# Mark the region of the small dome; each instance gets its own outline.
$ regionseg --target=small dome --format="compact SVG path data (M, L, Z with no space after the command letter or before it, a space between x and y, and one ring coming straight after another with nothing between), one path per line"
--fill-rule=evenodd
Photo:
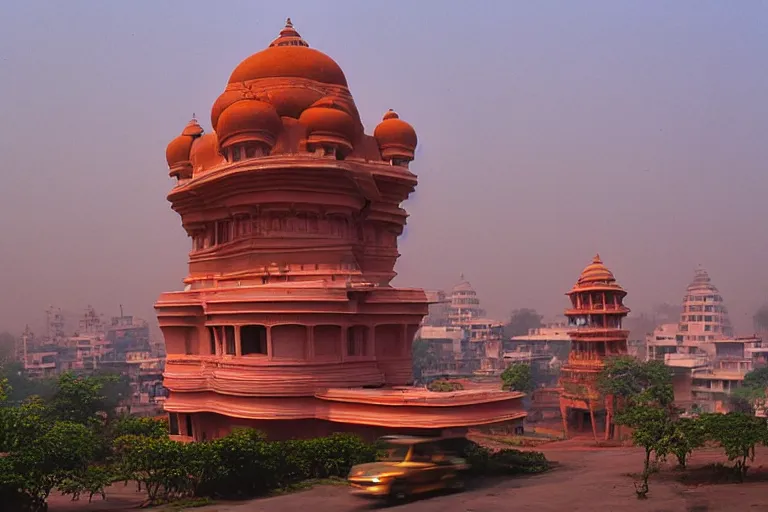
M230 76L229 83L245 82L258 79L269 78L304 78L327 84L337 85L347 87L347 82L343 72L335 61L323 53L310 48L293 27L289 18L285 27L281 32L280 36L271 43L269 47L243 60L235 69Z
M315 144L326 145L333 145L348 151L352 149L352 143L355 133L355 122L343 101L333 97L325 97L315 103L303 112L299 118L299 122L306 126L308 137L307 141L310 146Z
M214 131L203 135L193 142L189 158L192 168L193 176L196 176L213 167L225 161L220 152L217 135Z
M400 119L396 112L390 109L384 116L382 122L374 129L374 135L379 145L382 155L385 160L397 159L408 160L413 160L416 147L418 142L416 133L413 127Z
M269 103L273 105L279 115L296 119L300 117L301 113L323 97L322 92L304 87L283 87L268 92L267 96Z
M180 135L172 140L168 145L166 149L166 158L172 177L176 177L183 178L191 176L191 168L187 169L190 165L190 154L193 143L199 137L203 134L203 130L194 117L186 126Z
M234 103L224 110L218 120L218 127L217 132L221 149L242 142L254 142L264 144L270 148L274 145L276 137L281 128L281 121L274 108L269 104L262 101L246 99Z
M602 285L609 286L613 288L620 288L613 274L602 262L598 253L593 259L592 263L583 270L574 288L595 286Z
M220 95L214 103L211 110L211 124L213 131L217 130L218 121L223 111L236 102L245 99L250 99L247 97L249 90L241 88L239 89L227 89Z

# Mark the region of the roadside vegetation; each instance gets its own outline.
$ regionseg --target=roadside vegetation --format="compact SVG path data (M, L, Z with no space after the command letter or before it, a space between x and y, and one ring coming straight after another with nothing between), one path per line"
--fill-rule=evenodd
M700 414L694 417L684 417L673 402L674 396L670 370L660 361L640 362L631 357L618 357L608 361L599 379L599 386L603 394L612 398L615 411L615 424L630 427L635 445L644 448L644 459L639 481L635 483L637 497L644 500L649 492L649 477L668 456L675 456L679 469L685 469L689 457L694 451L708 443L720 446L731 464L730 470L737 481L744 481L755 455L755 446L760 444L768 445L768 423L765 418L755 417L755 407L760 406L760 396L764 402L766 384L763 369L745 379L745 383L752 389L745 395L746 405L743 409L725 414Z
M207 502L214 499L241 499L294 490L313 482L339 481L346 478L352 465L375 461L378 447L352 435L340 434L307 440L269 441L258 430L238 429L226 437L206 442L182 443L169 439L167 422L163 420L115 415L116 403L106 393L117 382L114 376L78 376L68 373L62 375L46 398L31 396L19 403L7 400L12 391L7 380L0 380L0 501L5 509L21 512L41 512L47 510L47 502L52 493L60 493L77 500L105 499L108 487L113 484L135 485L146 494L145 506L167 503ZM549 468L543 454L514 450L491 451L467 440L457 450L470 462L474 475L510 475L536 473Z

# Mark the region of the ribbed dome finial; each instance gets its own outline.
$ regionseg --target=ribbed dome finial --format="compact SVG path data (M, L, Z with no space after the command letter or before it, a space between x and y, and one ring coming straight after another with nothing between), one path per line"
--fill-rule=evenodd
M309 47L309 45L300 35L296 30L293 25L291 18L290 17L286 19L285 27L280 31L279 36L269 45L270 47L281 46L298 46Z

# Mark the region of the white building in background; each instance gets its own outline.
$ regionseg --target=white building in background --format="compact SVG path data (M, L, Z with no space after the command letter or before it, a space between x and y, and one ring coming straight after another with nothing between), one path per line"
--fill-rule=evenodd
M476 292L470 283L466 280L462 274L460 278L461 280L452 290L450 296L450 306L448 315L449 321L449 325L467 328L472 324L473 320L479 319L485 316L485 311L480 308L480 302Z
M695 271L694 279L688 287L683 302L683 308L678 328L677 336L680 341L695 342L712 341L719 338L729 338L733 336L733 331L727 309L717 288L713 285L707 272L700 268Z
M687 288L679 324L662 324L646 336L646 359L663 361L673 369L673 383L676 403L689 410L696 406L699 410L712 412L728 410L727 395L742 385L745 374L768 361L768 347L763 347L762 340L755 336L740 338L734 337L732 325L722 297L705 270L698 268L695 273L694 279Z

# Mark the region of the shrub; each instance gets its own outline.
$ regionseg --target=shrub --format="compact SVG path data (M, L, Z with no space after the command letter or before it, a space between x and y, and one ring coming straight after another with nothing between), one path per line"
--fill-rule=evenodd
M174 498L192 496L240 498L262 495L273 490L290 486L305 480L346 476L353 465L375 460L376 448L353 435L339 434L313 439L270 442L257 430L242 429L216 441L182 444L163 438L124 436L116 440L116 453L122 478L136 480L145 487L150 504Z
M461 383L442 380L437 380L432 382L428 386L428 390L435 392L451 392L465 389Z
M157 438L163 438L168 436L169 432L167 420L144 417L125 416L118 419L112 427L112 434L115 439L123 436L130 435Z
M505 449L493 452L469 440L464 446L459 455L466 459L471 467L469 473L480 476L531 474L539 473L549 469L549 463L543 453L537 452L522 451L513 449Z

